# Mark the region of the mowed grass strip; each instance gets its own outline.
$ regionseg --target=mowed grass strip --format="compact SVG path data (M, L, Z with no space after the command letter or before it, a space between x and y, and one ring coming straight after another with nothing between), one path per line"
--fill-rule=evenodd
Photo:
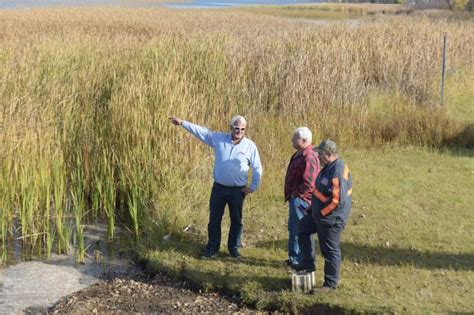
M342 238L343 257L340 286L334 294L319 296L291 293L291 274L282 262L286 257L287 229L287 207L282 202L280 194L274 196L273 185L282 182L283 178L267 174L266 184L246 205L244 212L244 241L247 247L242 250L243 258L241 262L232 261L222 245L220 257L214 260L199 260L200 251L205 245L205 234L201 225L200 233L171 235L170 241L165 243L158 237L150 239L139 251L147 261L148 267L157 272L166 272L203 290L216 290L240 296L243 302L262 309L290 311L335 310L362 312L374 312L443 313L466 312L474 308L473 299L468 298L474 285L474 214L472 210L473 197L471 191L474 186L474 162L471 151L454 152L415 148L388 148L348 151L343 154L354 176L354 204L351 218ZM197 224L206 225L207 205L204 201L208 196L207 187L203 187L201 202L194 210L202 220ZM322 285L323 260L318 255L317 282ZM228 222L226 217L223 227L225 243ZM267 219L258 219L257 211Z

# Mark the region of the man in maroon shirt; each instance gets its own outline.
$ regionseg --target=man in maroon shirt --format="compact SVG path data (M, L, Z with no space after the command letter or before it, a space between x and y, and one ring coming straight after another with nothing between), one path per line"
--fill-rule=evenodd
M320 170L320 164L317 152L314 151L312 144L312 132L306 127L300 127L295 130L292 139L292 146L297 150L290 159L285 179L285 201L289 201L289 208L288 229L289 233L288 248L288 260L286 260L287 265L297 264L301 263L301 255L298 243L297 228L299 220L304 217L311 204L311 199L315 186L315 182Z

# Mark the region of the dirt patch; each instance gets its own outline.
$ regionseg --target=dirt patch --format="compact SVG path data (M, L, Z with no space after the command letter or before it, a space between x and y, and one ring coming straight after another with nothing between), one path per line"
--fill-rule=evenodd
M64 298L52 307L46 310L30 309L29 313L39 313L68 314L133 312L134 313L225 313L254 314L255 311L241 307L237 297L224 297L217 293L204 293L196 292L186 288L186 283L177 283L162 275L156 275L151 278L141 275L136 275L131 278L115 278L98 283Z
M0 314L83 314L106 313L229 313L250 314L256 312L240 306L239 297L227 297L217 293L204 293L191 290L186 282L176 282L162 274L152 275L145 272L142 266L133 263L133 255L125 250L114 255L110 250L112 245L104 241L106 230L106 225L87 226L85 240L87 251L85 264L76 264L73 250L70 255L55 255L45 260L19 262L0 271ZM96 257L97 252L102 254Z

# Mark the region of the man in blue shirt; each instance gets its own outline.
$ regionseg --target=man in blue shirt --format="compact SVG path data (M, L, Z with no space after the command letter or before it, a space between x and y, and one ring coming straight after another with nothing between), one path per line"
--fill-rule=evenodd
M221 239L221 222L226 204L229 208L231 224L228 239L228 249L231 256L236 259L241 258L238 249L241 245L241 238L243 226L242 221L242 214L243 202L246 195L253 192L258 188L263 171L257 147L251 140L245 137L245 133L247 124L245 118L241 116L234 116L230 123L230 133L214 132L206 128L175 117L170 117L170 121L175 125L181 126L198 139L213 148L215 159L213 174L214 182L211 193L210 202L210 214L208 226L208 243L202 256L205 260L218 255ZM247 185L250 167L252 171L252 180L250 186Z

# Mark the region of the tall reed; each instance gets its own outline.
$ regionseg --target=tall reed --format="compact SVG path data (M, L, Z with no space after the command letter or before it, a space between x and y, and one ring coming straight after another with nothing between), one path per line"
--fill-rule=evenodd
M75 229L75 238L77 242L76 259L79 263L84 263L85 259L84 229L83 223L83 219L86 215L87 207L85 199L86 197L84 193L84 185L83 162L80 156L76 156L76 167L72 170L71 187L71 191L70 191L74 215Z

